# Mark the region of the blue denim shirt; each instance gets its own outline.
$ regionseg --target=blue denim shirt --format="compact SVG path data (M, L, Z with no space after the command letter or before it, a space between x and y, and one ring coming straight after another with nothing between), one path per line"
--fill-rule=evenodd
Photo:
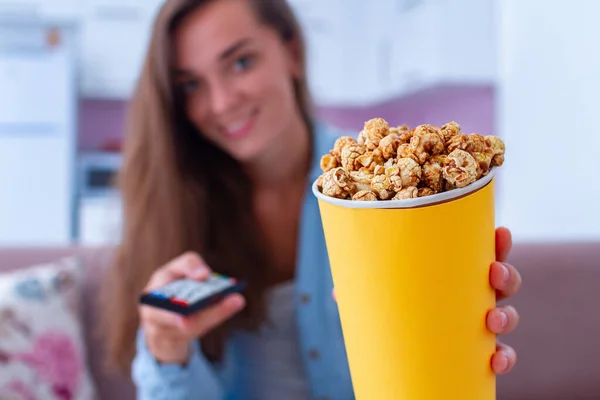
M318 204L311 190L312 183L320 174L320 157L331 149L336 138L343 134L321 123L316 123L314 131L312 168L306 189L301 218L298 251L295 300L297 305L297 323L304 366L314 400L350 400L354 398L337 306L332 297L333 286ZM137 353L132 365L133 379L138 389L138 398L145 400L244 400L243 388L236 384L236 372L245 367L245 360L236 357L234 338L229 340L224 360L218 365L210 364L203 356L197 343L193 343L192 354L186 367L168 364L158 364L146 347L143 334L139 331L137 343Z

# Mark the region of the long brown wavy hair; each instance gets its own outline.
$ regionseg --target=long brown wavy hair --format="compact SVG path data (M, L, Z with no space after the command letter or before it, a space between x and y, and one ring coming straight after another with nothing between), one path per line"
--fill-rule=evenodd
M103 316L108 364L128 372L135 353L135 339L139 324L137 298L155 270L177 256L187 251L197 251L214 271L242 278L249 282L246 292L247 305L244 311L233 319L236 328L254 329L264 318L263 294L271 261L264 237L252 211L250 181L237 161L205 139L186 117L182 98L175 89L172 73L174 31L188 14L212 0L167 0L155 20L148 51L129 111L123 155L124 162L118 178L118 184L122 197L124 214L122 240L116 251L114 262L107 274L103 287ZM273 28L285 42L293 41L303 67L305 63L304 42L299 25L286 0L247 0L261 22ZM201 339L202 348L209 359L216 360L222 355L224 342L233 325L225 324ZM297 100L305 122L311 127L310 110L311 106L305 74L299 79L293 78Z

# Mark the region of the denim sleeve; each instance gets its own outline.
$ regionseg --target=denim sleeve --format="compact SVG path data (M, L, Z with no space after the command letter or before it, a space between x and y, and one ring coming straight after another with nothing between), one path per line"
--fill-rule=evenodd
M136 348L136 355L132 364L132 378L137 390L137 400L225 400L222 385L216 371L203 355L197 341L193 341L189 361L185 367L172 364L159 364L147 348L144 335L141 329L137 333Z

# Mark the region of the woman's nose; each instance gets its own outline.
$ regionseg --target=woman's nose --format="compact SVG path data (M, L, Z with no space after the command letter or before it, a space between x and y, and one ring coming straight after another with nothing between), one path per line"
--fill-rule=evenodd
M236 102L238 97L235 90L226 82L220 82L212 85L210 93L210 102L211 110L214 115L221 115L225 114L233 108Z

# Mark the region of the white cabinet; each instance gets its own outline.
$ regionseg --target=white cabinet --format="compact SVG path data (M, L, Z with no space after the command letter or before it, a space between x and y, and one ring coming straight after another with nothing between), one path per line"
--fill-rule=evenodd
M75 188L74 181L77 112L76 108L75 55L76 50L73 32L69 29L57 28L55 24L5 22L0 24L0 245L12 246L69 245L73 236Z
M84 97L125 99L131 96L143 63L151 33L151 27L162 0L83 0L81 24L81 88Z
M0 0L0 16L5 17L30 17L41 18L47 20L75 21L79 18L81 7L81 0Z
M357 106L376 103L391 98L401 97L422 90L438 86L459 85L488 85L494 83L496 72L495 16L493 0L381 0L370 2L362 0L332 0L325 2L314 0L291 0L308 40L309 52L309 80L315 101L320 105Z

